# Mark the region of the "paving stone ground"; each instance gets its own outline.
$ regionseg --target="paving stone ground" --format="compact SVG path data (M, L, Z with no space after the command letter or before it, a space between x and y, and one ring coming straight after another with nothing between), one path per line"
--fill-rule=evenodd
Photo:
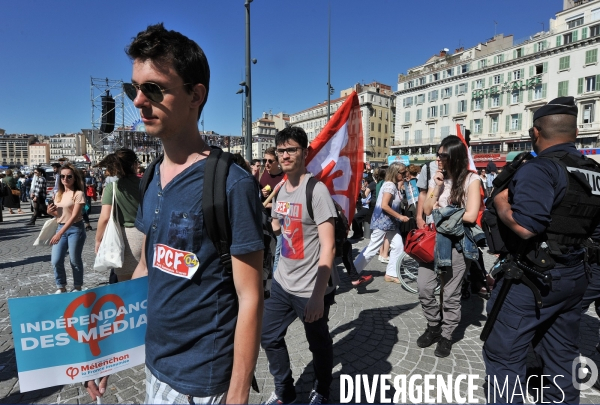
M435 346L424 349L416 347L416 340L425 328L425 321L416 295L408 292L399 285L384 282L385 265L374 259L367 267L367 271L375 276L375 280L365 288L353 289L341 264L337 268L342 280L336 296L336 304L331 307L329 324L334 343L334 379L331 389L330 401L337 404L340 400L340 375L391 375L392 379L399 375L411 376L433 374L442 375L479 374L475 396L479 403L484 403L482 384L485 373L479 336L485 319L485 301L476 296L462 302L462 319L455 333L452 354L446 358L436 358L433 353ZM20 392L7 302L8 298L54 293L55 288L50 261L50 248L31 246L45 220L39 220L35 227L24 227L29 215L10 215L4 210L4 222L0 223L0 403L63 403L84 404L92 402L81 384L60 386L24 393ZM287 339L299 403L306 403L313 383L314 375L311 357L301 324L297 320L288 328ZM103 399L103 403L142 403L144 399L144 373L142 365L111 376L108 392ZM583 355L593 357L598 339L599 321L593 311L589 311L582 317L580 347ZM93 270L93 244L95 230L87 233L83 256L86 272L84 276L85 287L90 288L106 284L109 275ZM266 400L274 388L265 354L261 349L256 369L256 376L261 393L251 393L250 402L257 403ZM581 403L600 403L600 393L590 388L581 394ZM358 253L368 242L364 240L354 245L354 255ZM94 230L99 208L95 206L91 217ZM494 257L486 254L485 260L488 267L493 263ZM378 389L374 401L380 402ZM466 393L466 384L461 384L462 391ZM363 392L361 402L368 401ZM70 281L69 266L67 262L67 274ZM393 388L387 398L393 397Z

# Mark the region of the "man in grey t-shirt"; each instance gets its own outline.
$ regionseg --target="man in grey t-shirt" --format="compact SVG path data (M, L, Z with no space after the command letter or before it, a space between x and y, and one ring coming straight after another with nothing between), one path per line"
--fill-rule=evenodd
M265 404L290 403L296 400L296 395L285 338L287 328L297 317L303 322L307 340L313 356L313 365L317 383L308 399L307 403L326 403L332 379L333 359L332 339L329 334L328 315L330 306L333 302L337 283L337 272L332 271L335 252L334 218L338 215L326 186L319 182L314 187L312 198L312 219L307 208L306 187L311 174L306 171L305 160L308 154L308 138L300 127L288 127L278 133L275 139L277 156L282 169L287 174L287 180L281 188L272 206L273 229L276 234L281 234L283 238L280 258L271 289L271 296L265 303L261 344L268 358L270 371L274 378L275 390Z

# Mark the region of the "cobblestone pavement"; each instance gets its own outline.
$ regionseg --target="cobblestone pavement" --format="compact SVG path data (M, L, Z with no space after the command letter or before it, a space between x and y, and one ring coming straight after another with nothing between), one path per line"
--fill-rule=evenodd
M425 321L416 295L408 292L399 285L383 281L385 266L375 259L367 267L367 271L375 276L375 280L366 287L353 290L341 264L338 268L342 281L336 297L337 304L332 306L330 313L330 328L334 343L334 381L331 388L330 402L340 402L340 374L356 375L361 374L421 375L432 374L444 375L477 374L480 378L475 382L482 387L485 373L481 352L482 343L479 336L485 317L485 301L476 296L462 302L462 320L454 335L454 345L450 356L444 359L433 356L435 345L422 350L416 346L416 339L424 331ZM10 215L4 210L4 222L0 223L0 403L92 403L81 384L64 385L26 393L20 393L7 302L8 298L54 293L55 289L50 262L50 248L31 246L44 221L39 219L35 227L23 227L29 215ZM296 320L288 330L287 339L299 403L306 403L314 378L311 357L301 324ZM103 403L142 403L144 399L144 374L142 365L111 376L108 390ZM589 312L581 319L581 353L591 357L598 342L599 323L596 315ZM93 243L95 231L89 231L83 254L85 266L84 287L91 288L107 283L108 274L93 271ZM254 403L264 402L274 388L264 351L260 351L256 372L260 394L252 393L250 399ZM581 403L600 403L600 394L592 389L581 394ZM478 388L474 395L480 403L484 403L483 388ZM367 244L364 240L354 245L355 254ZM91 221L94 228L99 207L95 206ZM486 266L490 266L494 258L485 254ZM367 402L363 392L362 402ZM461 386L466 392L466 383Z

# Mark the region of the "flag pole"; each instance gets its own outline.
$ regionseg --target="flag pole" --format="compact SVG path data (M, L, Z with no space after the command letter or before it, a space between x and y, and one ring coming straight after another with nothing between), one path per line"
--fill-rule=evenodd
M330 119L330 113L331 107L330 103L331 95L331 89L332 91L330 76L331 45L331 7L329 2L328 11L328 75L327 88L328 86L327 92L328 96L327 119L328 123Z

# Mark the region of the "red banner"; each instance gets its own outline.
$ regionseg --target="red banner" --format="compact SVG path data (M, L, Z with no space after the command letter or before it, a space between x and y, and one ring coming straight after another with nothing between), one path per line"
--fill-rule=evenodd
M353 217L363 172L364 162L363 156L364 152L359 100L356 92L353 92L346 100L315 139L311 143L308 156L306 162L307 170L326 185L333 199L342 207L347 218L351 222Z

